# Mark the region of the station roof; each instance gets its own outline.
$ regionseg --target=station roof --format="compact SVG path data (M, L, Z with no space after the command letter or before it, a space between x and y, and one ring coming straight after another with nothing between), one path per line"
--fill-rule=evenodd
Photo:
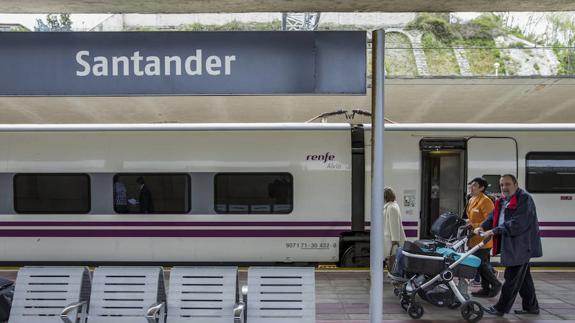
M570 11L575 10L575 1L571 0L446 0L439 1L421 0L321 0L293 0L289 1L281 0L172 0L168 1L146 0L101 0L97 1L91 0L1 0L0 5L0 12L7 13L150 13L190 13L271 12L353 12L357 11L370 12L410 12L499 11Z
M371 96L369 92L366 96L174 96L152 97L0 97L0 123L146 123L163 122L194 123L230 122L303 122L325 112L342 109L347 110L357 109L370 110ZM440 123L562 123L575 121L575 97L573 93L575 78L456 78L403 79L395 78L386 80L385 107L386 117L398 123L421 123L425 122ZM357 122L370 122L367 117L358 117ZM337 117L328 120L340 122L347 120Z

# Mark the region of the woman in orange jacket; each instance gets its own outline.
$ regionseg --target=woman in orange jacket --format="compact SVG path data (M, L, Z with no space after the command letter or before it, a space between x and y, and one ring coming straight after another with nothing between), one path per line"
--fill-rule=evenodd
M494 209L494 205L491 199L484 193L488 185L487 181L481 177L476 177L469 184L469 189L471 196L466 208L466 213L470 224L474 229L479 227L487 218ZM502 284L498 280L490 268L490 253L492 246L491 241L474 254L481 259L481 264L478 270L481 277L481 283L482 289L471 294L476 297L495 297L501 289ZM482 241L482 237L478 236L473 236L468 243L468 247L471 248Z

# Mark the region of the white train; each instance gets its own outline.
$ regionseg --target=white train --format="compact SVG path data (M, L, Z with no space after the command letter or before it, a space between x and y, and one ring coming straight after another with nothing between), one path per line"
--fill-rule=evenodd
M342 124L155 124L147 125L0 125L0 261L5 264L44 263L156 263L227 262L242 263L339 262L343 265L364 266L369 255L369 227L371 140L370 126ZM434 218L446 211L463 213L466 182L476 176L483 176L495 185L501 173L517 174L521 186L533 194L538 210L545 256L537 260L548 264L575 262L570 243L575 242L575 219L573 212L575 189L575 125L504 125L392 124L385 127L385 183L396 190L403 213L403 219L408 238L429 237L429 227ZM153 208L143 209L137 177L142 177L152 196Z

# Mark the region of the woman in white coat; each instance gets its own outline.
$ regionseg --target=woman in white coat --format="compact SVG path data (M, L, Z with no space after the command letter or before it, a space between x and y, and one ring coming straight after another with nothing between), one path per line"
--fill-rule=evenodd
M385 201L384 210L384 254L386 258L390 256L392 249L396 251L395 245L401 247L406 238L401 218L401 212L398 204L396 201L396 197L394 192L391 188L387 187L384 190L384 203Z

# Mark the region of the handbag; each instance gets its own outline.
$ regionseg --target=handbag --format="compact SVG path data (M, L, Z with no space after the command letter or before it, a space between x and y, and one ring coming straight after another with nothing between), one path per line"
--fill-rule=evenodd
M394 267L396 260L396 256L397 250L399 247L399 245L395 244L393 244L390 250L390 253L385 262L385 266L388 272L393 272ZM394 246L395 248L395 253L394 250Z

